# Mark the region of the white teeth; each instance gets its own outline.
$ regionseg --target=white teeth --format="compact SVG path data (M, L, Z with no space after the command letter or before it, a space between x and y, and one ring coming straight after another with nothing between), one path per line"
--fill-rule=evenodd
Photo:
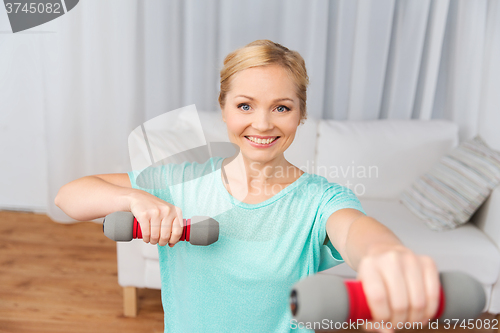
M261 144L268 144L272 142L277 139L277 137L269 139L263 139L250 137L246 137L253 142Z

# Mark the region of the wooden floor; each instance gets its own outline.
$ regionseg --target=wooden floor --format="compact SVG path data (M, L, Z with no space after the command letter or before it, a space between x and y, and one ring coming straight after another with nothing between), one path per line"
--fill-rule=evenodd
M146 333L153 332L163 332L163 315L160 290L139 289L138 317L134 318L123 317L122 289L117 282L116 244L103 235L101 225L91 222L84 222L73 224L61 224L51 221L46 215L38 214L0 211L0 332L31 332L44 333L93 332L119 333L136 332ZM460 331L477 332L491 332L491 330L441 330L430 330L436 333ZM413 331L403 330L405 332L428 332L427 328ZM493 318L486 314L483 318Z
M84 222L73 224L61 224L53 222L46 215L0 211L0 332L35 332L39 333L74 332L142 332L163 332L163 314L160 290L138 289L139 305L138 318L127 318L122 315L123 311L122 289L117 282L116 244L102 234L102 225L91 222Z

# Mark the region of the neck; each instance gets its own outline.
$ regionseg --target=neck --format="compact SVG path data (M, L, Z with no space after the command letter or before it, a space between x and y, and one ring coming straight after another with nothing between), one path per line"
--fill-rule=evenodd
M283 154L276 158L268 161L260 161L250 160L244 156L240 151L238 154L230 158L224 160L222 167L223 175L232 180L232 181L236 181L242 185L245 184L248 186L263 186L286 182L297 179L303 172L295 167L286 160Z

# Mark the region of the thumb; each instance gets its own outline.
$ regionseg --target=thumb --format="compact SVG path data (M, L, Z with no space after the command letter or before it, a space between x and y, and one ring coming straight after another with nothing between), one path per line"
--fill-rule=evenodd
M175 206L177 217L176 221L177 219L178 226L180 226L182 228L184 226L182 210L180 207ZM175 224L175 221L174 222Z
M185 227L184 226L184 222L183 219L182 210L180 207L174 206L175 208L177 217L174 219L173 223L175 223L181 228ZM173 246L174 248L174 244L170 244L169 242L168 246L172 248Z

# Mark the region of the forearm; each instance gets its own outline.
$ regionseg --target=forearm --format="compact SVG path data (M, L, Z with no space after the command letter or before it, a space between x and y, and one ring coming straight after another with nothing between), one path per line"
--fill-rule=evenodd
M80 178L61 187L55 199L55 204L65 212L69 216L77 220L86 221L103 217L115 211L129 211L130 203L129 197L137 190L108 183L104 180L94 176L88 176Z
M369 254L375 254L396 248L403 248L403 245L393 232L375 219L367 216L361 216L350 225L347 236L346 245L346 251L347 258L344 258L347 263L356 271L360 262L363 257Z

